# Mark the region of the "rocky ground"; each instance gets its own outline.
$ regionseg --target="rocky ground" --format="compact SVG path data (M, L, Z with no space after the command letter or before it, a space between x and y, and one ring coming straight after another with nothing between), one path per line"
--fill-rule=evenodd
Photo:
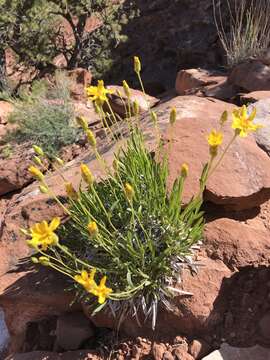
M86 305L77 303L70 306L73 297L70 292L64 292L65 280L47 269L34 267L29 261L30 251L18 229L56 215L63 216L62 212L48 195L40 193L36 184L27 172L32 154L30 144L14 146L10 155L0 157L0 257L0 344L4 358L11 360L46 359L54 360L97 359L121 359L191 360L198 359L253 360L270 359L270 147L270 67L261 60L255 60L249 63L240 65L227 75L207 70L198 69L182 70L177 75L175 88L157 97L149 97L150 104L158 115L164 141L172 136L173 140L169 154L170 174L168 188L179 173L181 164L185 162L189 164L190 170L183 201L188 201L198 188L198 182L202 167L208 157L208 148L206 136L210 129L217 126L217 121L224 110L232 111L236 106L245 103L256 106L258 113L256 121L265 125L255 136L236 140L218 169L208 183L204 196L204 206L206 222L203 245L197 255L198 273L193 275L188 268L183 273L181 287L192 294L174 297L171 313L160 308L156 332L147 322L140 328L133 318L125 319L118 333L116 320L105 312L89 318ZM91 156L83 138L78 143L64 149L61 155L66 161L64 169L65 175L74 185L78 184L80 176L79 167L82 160L88 164L97 178L101 173L97 163ZM118 144L112 147L105 144L104 131L93 109L88 105L78 89L84 86L83 79L74 90L74 104L77 114L84 114L89 120L89 126L96 134L101 151L110 164ZM132 90L132 97L139 101L141 112L141 123L147 136L149 146L153 147L153 131L143 96L138 90ZM12 108L7 102L0 102L0 130L3 135L11 125L7 123L7 117ZM58 174L48 169L47 181L58 195L65 196ZM169 112L173 106L177 109L177 120L172 133L168 127ZM121 117L123 108L115 95L111 100L112 107ZM225 143L232 134L229 123L224 131Z

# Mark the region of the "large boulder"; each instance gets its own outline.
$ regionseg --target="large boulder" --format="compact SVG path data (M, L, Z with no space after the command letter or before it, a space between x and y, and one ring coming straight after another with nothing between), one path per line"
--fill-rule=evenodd
M225 82L226 78L223 74L219 74L212 71L202 69L194 69L180 70L177 75L175 86L176 91L178 95L187 95L191 93L194 93L202 89L211 85L215 85Z
M245 62L238 65L233 69L228 77L228 82L236 86L245 91L250 92L262 90L270 90L270 66L265 64L258 60L249 62Z
M160 126L164 128L168 122L169 114L172 107L177 109L177 120L173 127L167 128L165 139L171 143L167 147L169 154L169 168L170 172L169 185L171 187L175 178L179 175L182 163L187 163L191 169L186 182L183 197L185 204L199 189L199 180L203 166L209 159L209 150L206 138L212 128L218 128L220 116L224 110L232 111L233 106L218 100L191 96L179 96L158 106L154 109L159 117ZM259 148L252 135L246 138L237 138L234 142L220 165L209 179L204 196L205 200L222 206L231 210L241 210L256 207L270 198L270 162L266 154ZM230 126L231 118L224 127L224 145L220 148L223 149L233 136L233 131Z
M220 218L207 224L204 233L204 243L207 253L211 258L220 260L232 270L235 270L249 266L257 266L270 265L270 245L269 241L270 233L268 229L264 227L255 227L252 223L248 224L227 218Z

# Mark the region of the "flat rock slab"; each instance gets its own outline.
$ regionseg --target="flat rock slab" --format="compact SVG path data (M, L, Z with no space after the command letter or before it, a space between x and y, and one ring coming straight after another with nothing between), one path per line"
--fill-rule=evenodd
M256 346L249 348L238 348L232 347L227 344L223 344L220 349L213 352L209 355L203 358L202 360L270 360L270 349L268 348L264 348L260 346Z

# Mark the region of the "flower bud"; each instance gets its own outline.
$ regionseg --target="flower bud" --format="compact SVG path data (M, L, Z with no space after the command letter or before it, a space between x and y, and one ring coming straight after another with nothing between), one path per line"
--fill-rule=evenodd
M77 199L78 201L78 195L76 191L71 183L65 183L65 189L67 194L69 198L76 201Z
M36 154L40 156L44 156L44 152L43 152L42 148L36 145L33 145L33 148Z
M134 70L138 75L141 71L141 63L139 57L135 56L134 59Z
M124 79L123 83L123 87L125 95L129 98L130 98L131 94L130 89L128 84Z
M155 125L157 124L157 120L158 120L157 114L153 111L151 111L150 114L152 120Z
M44 266L49 266L50 264L50 259L44 256L40 256L38 260L40 264L42 264Z
M177 114L176 109L177 108L173 107L170 113L170 124L173 125L175 123Z
M133 187L128 183L127 182L124 186L124 191L126 196L129 201L131 201L135 194Z
M60 158L58 157L56 157L54 158L56 162L59 166L63 166L64 165L64 161Z
M77 116L76 119L77 124L85 131L88 129L88 124L86 119L84 118L86 117L81 116Z
M28 169L28 170L37 180L42 181L43 181L44 177L43 173L37 168L34 166L30 166Z
M96 139L92 131L91 130L87 130L86 133L87 139L91 147L92 146L94 149L96 146Z
M86 164L81 164L81 166L80 167L83 180L90 186L92 185L94 181L94 177L90 170Z
M228 118L228 111L225 110L222 114L220 120L220 124L222 125L226 124L224 123L227 122Z
M88 230L91 237L95 237L98 233L98 227L95 221L91 221L88 225Z
M33 159L33 161L36 165L41 166L42 165L42 161L41 160L38 156L34 156Z
M46 186L42 185L40 185L39 188L40 192L44 194L48 193L48 188Z
M140 111L140 109L139 104L137 100L136 99L133 103L133 107L134 115L137 116L139 115Z
M31 257L31 261L35 264L38 264L39 262L38 258L34 257Z
M189 168L187 164L185 163L183 163L181 169L181 175L184 179L185 178L188 176Z

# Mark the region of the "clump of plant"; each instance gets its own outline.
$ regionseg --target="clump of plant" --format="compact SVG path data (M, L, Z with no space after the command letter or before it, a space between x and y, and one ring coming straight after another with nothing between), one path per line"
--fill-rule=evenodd
M56 74L56 81L55 86L51 87L44 81L36 81L30 90L21 91L19 99L12 99L15 109L9 116L9 122L17 124L16 129L8 133L6 137L6 141L15 141L19 143L29 141L43 148L46 153L50 156L56 155L63 146L74 143L78 135L78 128L73 126L74 118L74 112L72 103L69 92L69 88L67 79L63 73Z
M34 148L40 162L41 167L32 166L28 169L40 183L40 191L54 197L69 217L69 225L64 228L64 238L59 239L56 231L60 224L60 218L54 218L49 223L45 220L32 226L29 230L21 230L29 237L28 244L41 256L32 258L33 262L47 266L69 277L79 297L89 300L93 307L94 313L106 306L123 319L128 315L135 316L139 323L139 315L143 313L146 319L151 317L154 330L160 303L170 310L170 298L178 294L190 294L176 287L183 267L188 266L194 267L193 253L201 241L203 228L202 195L207 181L222 160L232 143L238 136L243 137L260 127L252 123L257 111L248 116L246 106L234 111L232 126L234 133L231 139L223 151L219 152L223 139L222 128L228 117L227 111L222 114L219 125L220 129L211 131L207 139L209 146L210 161L204 166L200 181L200 190L186 205L182 204L182 194L189 171L187 164L183 164L179 175L169 192L166 186L169 173L167 151L163 146L161 141L157 115L150 111L156 129L157 145L156 157L149 151L139 121L138 103L128 105L126 120L130 131L130 136L126 143L115 155L112 170L99 152L94 134L88 129L86 119L78 118L79 123L85 132L92 150L104 171L106 177L97 180L85 163L81 163L81 181L78 188L63 177L68 200L68 204L61 202L49 187L42 172L42 166L45 155L42 149L38 147ZM106 121L107 116L103 109L106 104L109 109L112 122L116 118L109 105L108 92L101 80L98 85L87 88L88 97L93 101L102 120ZM141 65L139 59L135 57L134 67L141 83ZM176 109L172 109L169 121L172 128L177 118ZM129 85L124 81L124 90L128 98L130 93ZM95 305L95 297L100 305ZM136 114L132 120L131 113Z
M219 1L213 0L214 17L219 37L227 57L227 66L232 67L243 61L263 54L268 49L270 41L270 25L269 21L270 11L270 4L268 0L227 0L223 2ZM227 28L228 19L230 20Z

